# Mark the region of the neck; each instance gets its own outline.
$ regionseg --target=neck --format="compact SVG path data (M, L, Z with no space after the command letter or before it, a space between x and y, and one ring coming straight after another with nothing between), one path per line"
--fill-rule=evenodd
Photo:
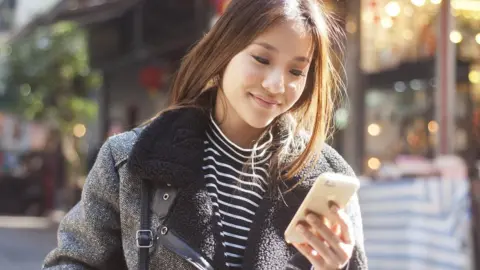
M218 98L216 103L220 105L216 106L213 117L215 121L225 136L231 141L237 145L243 148L251 148L258 139L264 130L265 129L258 129L252 127L239 117L237 113L230 109L228 113L226 113L225 109L231 106L225 102L220 104Z

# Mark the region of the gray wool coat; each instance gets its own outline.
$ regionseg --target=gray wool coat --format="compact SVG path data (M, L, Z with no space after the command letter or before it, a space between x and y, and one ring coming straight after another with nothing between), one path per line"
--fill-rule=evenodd
M132 131L110 137L101 148L94 166L87 178L81 200L62 220L58 230L58 247L48 254L42 269L54 270L107 269L138 269L138 249L136 245L136 232L140 227L141 181L148 181L154 189L168 186L176 192L175 202L167 215L160 213L151 205L151 230L159 234L160 228L168 227L168 234L185 243L203 257L215 269L225 269L225 264L219 230L214 226L212 204L205 185L202 168L205 133L208 123L208 115L195 109L181 109L163 114L148 125L138 134ZM302 172L303 182L291 192L282 197L272 194L264 198L257 211L250 233L244 259L244 269L309 269L310 265L304 257L284 241L283 233L317 176L325 172L336 172L353 175L353 171L335 150L325 144L318 162ZM362 223L358 201L356 196L345 209L353 222L356 245L351 259L346 269L351 270L368 270L363 241ZM158 240L150 250L149 269L196 269L193 265ZM297 181L297 177L290 182L285 189Z

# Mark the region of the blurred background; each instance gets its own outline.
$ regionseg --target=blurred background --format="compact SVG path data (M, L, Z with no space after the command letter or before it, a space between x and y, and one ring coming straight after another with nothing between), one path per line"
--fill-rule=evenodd
M477 230L477 209L480 148L480 0L324 0L326 9L334 14L340 27L345 28L346 36L340 42L339 50L348 80L347 99L335 109L336 132L330 142L348 161L362 180L362 187L359 192L364 220L366 249L371 269L480 269ZM55 245L57 224L61 218L79 199L84 181L101 145L107 137L133 128L165 107L170 79L187 50L212 26L228 4L225 0L0 0L0 269L40 269L43 258ZM340 53L343 46L347 53Z

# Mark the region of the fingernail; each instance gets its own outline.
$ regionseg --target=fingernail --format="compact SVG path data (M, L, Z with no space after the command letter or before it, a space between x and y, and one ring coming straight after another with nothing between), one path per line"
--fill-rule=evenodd
M299 224L296 228L298 232L303 233L305 232L305 227L304 226Z
M310 222L314 223L318 221L318 220L313 214L309 214L308 216L307 214L307 221Z
M352 244L352 239L351 239L349 234L347 234L345 238L345 243L348 244Z
M331 208L330 208L333 213L337 213L339 210L338 206L334 205L332 205Z

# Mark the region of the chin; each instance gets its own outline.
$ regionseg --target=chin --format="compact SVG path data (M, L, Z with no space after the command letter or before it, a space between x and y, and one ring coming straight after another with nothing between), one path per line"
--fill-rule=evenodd
M270 125L274 119L275 118L273 118L255 117L255 116L249 119L244 119L246 120L245 122L250 126L256 129L263 129Z

